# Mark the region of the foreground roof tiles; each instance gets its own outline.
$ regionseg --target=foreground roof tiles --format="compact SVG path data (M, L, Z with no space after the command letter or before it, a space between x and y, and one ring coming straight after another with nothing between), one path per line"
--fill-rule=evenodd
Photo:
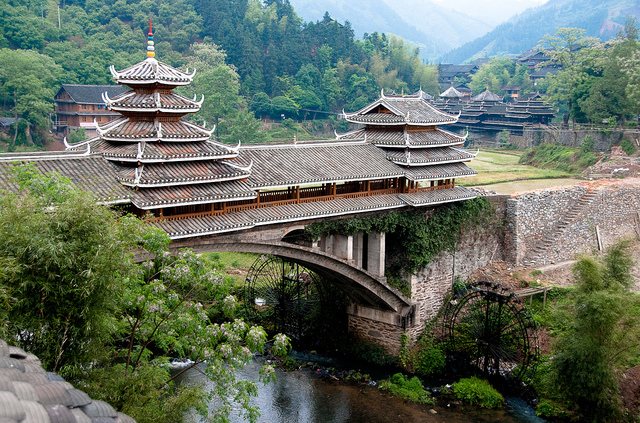
M0 340L0 422L5 423L135 423L134 419L117 411L105 402L91 399L87 394L75 388L58 375L46 372L37 357L18 348L8 346L4 340Z

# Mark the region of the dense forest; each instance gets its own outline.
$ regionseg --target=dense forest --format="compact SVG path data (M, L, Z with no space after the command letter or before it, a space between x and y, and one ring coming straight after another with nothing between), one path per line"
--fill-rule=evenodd
M52 100L61 83L107 84L112 82L108 69L112 63L119 70L144 59L145 34L149 17L153 18L158 58L174 66L198 68L198 74L190 90L205 94L205 105L198 118L217 124L220 138L236 138L260 139L256 117L293 118L331 116L343 109L356 110L378 96L381 88L407 92L421 88L434 93L437 89L437 69L419 60L419 52L399 39L375 33L356 39L349 23L340 24L327 15L319 22L302 22L287 0L62 0L9 0L0 6L0 93L4 114L24 118L36 143L43 141L52 107Z

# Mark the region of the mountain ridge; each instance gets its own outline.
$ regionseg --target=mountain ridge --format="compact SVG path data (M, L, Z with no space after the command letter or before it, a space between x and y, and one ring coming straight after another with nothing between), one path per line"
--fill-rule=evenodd
M338 0L327 0L320 3L310 0L291 0L290 2L298 14L306 21L315 21L321 19L325 12L329 13L332 18L341 22L349 21L357 35L361 36L365 33L380 32L395 34L416 45L421 48L421 56L425 59L432 60L460 44L482 34L491 29L489 25L476 19L437 5L430 1L416 0L404 1L405 7L398 7L398 0L383 0L375 2L364 0L353 0L349 2L345 2ZM429 16L429 20L423 20L421 16ZM427 29L423 29L419 27L421 23L425 25Z
M550 0L548 3L528 10L515 16L486 34L471 41L447 53L440 58L440 62L461 63L478 58L522 53L534 47L544 35L553 34L561 27L577 27L586 29L587 35L598 37L604 40L612 38L622 29L626 15L640 17L640 4L634 0Z

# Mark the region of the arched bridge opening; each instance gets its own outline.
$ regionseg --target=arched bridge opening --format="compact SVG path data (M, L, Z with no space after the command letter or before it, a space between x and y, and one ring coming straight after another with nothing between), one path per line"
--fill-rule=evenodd
M349 331L380 344L392 353L397 350L400 334L408 327L413 325L414 306L402 293L388 284L385 277L373 271L363 269L352 260L334 254L328 243L324 246L312 243L301 230L297 229L280 235L278 240L260 238L259 234L240 237L204 237L173 241L171 249L189 248L199 253L212 252L237 252L279 257L288 263L294 263L321 276L323 280L328 281L332 295L348 299L347 313L349 322ZM393 340L388 340L388 333L393 333Z

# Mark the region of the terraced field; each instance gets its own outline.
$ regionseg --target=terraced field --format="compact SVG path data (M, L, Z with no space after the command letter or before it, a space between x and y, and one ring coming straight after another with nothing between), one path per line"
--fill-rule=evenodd
M515 151L505 151L485 150L479 152L477 157L468 164L478 172L478 176L457 180L461 185L470 186L486 186L485 188L506 193L510 193L534 189L538 189L561 185L569 185L577 182L573 175L562 171L537 168L532 166L518 164L521 152Z

